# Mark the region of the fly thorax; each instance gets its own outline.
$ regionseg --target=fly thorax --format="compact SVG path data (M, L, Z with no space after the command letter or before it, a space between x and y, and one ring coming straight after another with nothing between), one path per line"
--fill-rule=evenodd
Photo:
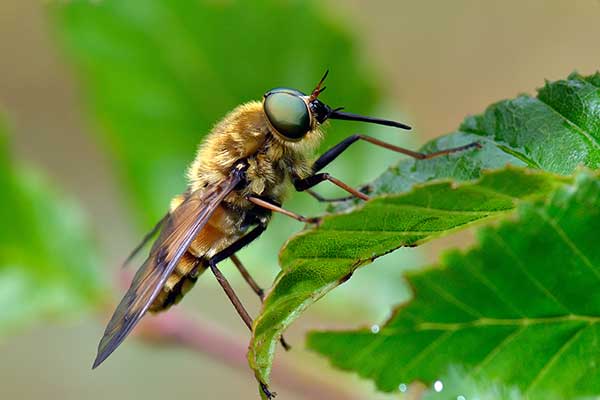
M264 179L255 177L255 178L250 181L249 186L250 191L258 195L262 195L264 193L265 189L265 181Z

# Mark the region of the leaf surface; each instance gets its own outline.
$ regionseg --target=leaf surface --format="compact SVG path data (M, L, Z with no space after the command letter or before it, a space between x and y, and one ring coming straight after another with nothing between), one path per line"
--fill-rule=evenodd
M521 199L546 195L553 189L552 185L538 187L527 180L532 178L523 171L510 170L484 177L479 184L462 186L456 191L451 183L434 183L429 186L419 186L434 179L447 178L462 181L477 179L485 169L497 169L509 164L569 175L581 164L594 168L600 167L600 156L598 116L600 100L599 74L587 78L573 73L567 80L546 83L536 98L524 95L492 105L483 114L467 118L458 131L424 145L423 152L430 152L478 141L484 148L427 160L406 160L391 168L369 185L370 195L377 197L363 206L356 207L357 202L349 202L335 208L341 214L328 217L320 228L307 230L289 240L280 253L282 271L276 280L255 323L255 330L249 353L249 361L259 379L268 382L276 341L282 333L308 306L347 279L356 268L402 246L415 246L425 241L463 228L493 216L508 215ZM395 195L416 186L417 190L403 195Z
M433 140L421 149L426 153L454 147L477 141L484 145L482 150L426 160L406 160L391 168L370 184L373 195L395 193L406 191L414 184L442 178L452 178L458 180L476 179L484 169L498 169L508 164L533 168L566 175L573 173L579 164L593 169L600 168L600 73L587 77L574 73L565 80L547 82L539 91L537 97L522 95L514 99L500 101L488 107L482 114L466 118L457 131Z
M263 311L255 323L252 346L248 358L260 378L267 380L273 355L278 337L288 324L318 298L350 277L355 270L375 258L402 246L414 246L448 233L478 223L510 214L520 201L546 196L569 178L517 168L510 168L484 175L479 181L457 185L447 181L422 185L403 195L379 197L350 213L326 216L319 229L306 231L290 240L280 254L282 270L264 304Z
M408 279L414 291L415 298L398 309L377 335L366 329L343 332L314 332L309 337L309 347L327 356L338 367L356 372L375 381L381 391L396 391L400 384L419 380L430 384L453 367L463 367L474 377L483 377L520 389L523 395L533 399L560 398L600 394L599 338L600 330L600 253L594 239L600 230L600 178L584 172L574 182L561 188L545 201L526 202L519 207L518 218L504 222L498 227L487 227L479 231L479 246L465 253L455 251L445 256L440 265L410 274ZM470 398L470 394L446 392L443 398L455 398L460 394Z

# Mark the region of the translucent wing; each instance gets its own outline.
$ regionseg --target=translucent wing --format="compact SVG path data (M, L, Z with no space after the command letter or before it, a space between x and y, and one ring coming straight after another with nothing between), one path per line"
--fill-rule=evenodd
M167 213L152 229L152 230L145 235L142 240L140 244L132 251L124 262L123 261L122 268L126 268L133 259L149 242L161 229L163 225L168 219L170 213Z
M200 190L187 195L182 204L171 213L163 224L163 228L158 238L154 244L147 259L135 275L130 287L114 313L106 329L98 347L98 353L93 365L93 369L101 364L120 344L135 326L146 312L162 288L183 255L210 218L215 210L223 200L241 180L240 175L234 172L228 179L217 185Z

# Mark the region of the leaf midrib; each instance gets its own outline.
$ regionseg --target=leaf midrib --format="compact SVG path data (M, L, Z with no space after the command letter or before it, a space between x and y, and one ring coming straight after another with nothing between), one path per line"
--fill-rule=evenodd
M479 318L464 322L451 323L439 322L424 322L418 323L409 328L398 328L400 329L388 328L383 330L377 335L388 336L393 336L410 332L416 332L432 330L441 331L459 331L465 329L481 327L481 328L499 326L509 326L520 327L541 324L553 324L567 322L584 322L588 324L593 324L600 323L600 316L592 316L576 314L567 314L558 316L548 317L503 319L504 318Z
M575 129L576 133L577 132L586 139L596 148L600 148L600 143L597 138L592 135L583 128L563 114L552 104L549 103L542 98L538 97L537 98L540 102L545 105L554 113L560 117Z

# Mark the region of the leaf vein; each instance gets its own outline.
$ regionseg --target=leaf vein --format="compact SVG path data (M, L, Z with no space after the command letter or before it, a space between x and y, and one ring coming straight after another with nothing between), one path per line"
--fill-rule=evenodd
M487 364L507 346L528 327L524 325L510 333L499 342L482 360L473 367L473 375L475 375L481 371Z
M386 207L401 208L412 208L416 210L425 211L429 211L442 213L453 214L457 214L476 215L487 214L497 212L503 212L512 210L513 208L496 209L486 210L454 210L439 208L435 208L430 206L426 206L414 204L404 203L397 204L395 203L387 202L382 206Z
M504 297L501 291L493 282L489 280L484 276L470 263L465 263L466 267L474 278L480 282L494 293L495 295L500 301L503 304L508 308L512 309L516 314L521 317L525 317L525 314Z
M557 234L560 238L567 246L583 263L595 276L600 283L600 272L595 268L593 264L579 249L575 244L569 237L565 231L557 224L555 220L551 218L546 214L538 210L538 213Z
M524 391L524 395L525 394L529 393L543 378L554 365L560 357L578 338L585 330L593 325L589 324L585 325L567 339L556 351L553 355L548 361L540 370L532 380L526 387Z
M447 301L469 314L479 318L483 317L481 313L476 310L472 308L464 302L458 299L452 294L438 285L433 282L429 281L429 285L433 290L435 292L442 297Z
M580 126L561 113L555 106L538 97L538 99L544 104L552 111L559 116L571 126L575 128L575 131L585 138L596 148L600 148L600 143L597 138L592 135Z
M454 333L452 331L448 331L443 333L426 346L421 349L401 370L404 375L408 375L408 372L422 359L429 354L444 341Z
M561 302L534 276L528 271L527 267L523 265L522 261L515 255L508 245L500 235L495 231L493 231L493 236L496 241L505 251L507 255L514 260L515 264L523 273L540 291L543 294L550 300L570 314L574 314L570 309Z

